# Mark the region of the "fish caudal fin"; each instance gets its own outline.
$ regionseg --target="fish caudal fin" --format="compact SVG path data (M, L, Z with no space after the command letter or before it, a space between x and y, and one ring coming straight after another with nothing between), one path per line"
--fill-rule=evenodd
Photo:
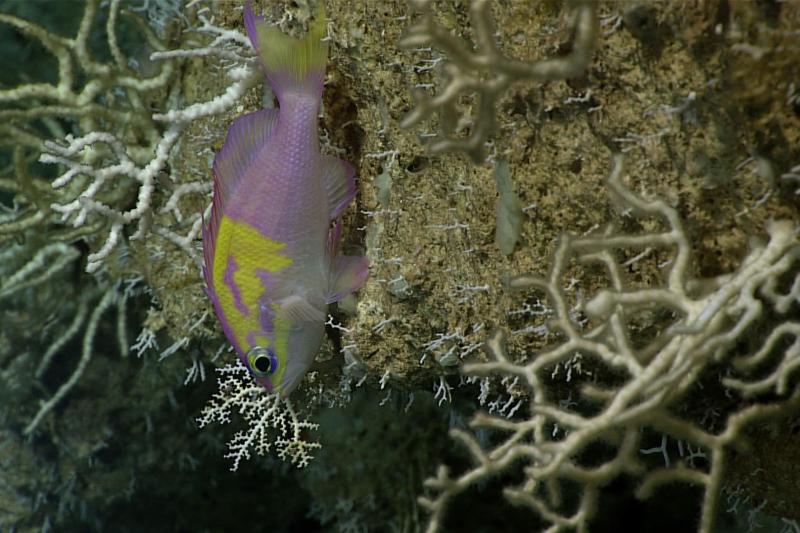
M321 94L328 53L328 42L322 39L326 36L326 20L323 2L319 3L313 22L309 25L307 34L302 38L297 39L284 34L275 26L269 25L262 16L257 17L253 14L251 4L247 2L244 12L245 24L248 35L256 51L268 79L280 100L281 91L306 92L310 90Z

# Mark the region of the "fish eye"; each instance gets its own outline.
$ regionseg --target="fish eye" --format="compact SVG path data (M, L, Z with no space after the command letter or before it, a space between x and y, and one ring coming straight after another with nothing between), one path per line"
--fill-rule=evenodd
M260 377L268 376L274 374L278 368L278 361L273 350L259 346L255 346L248 351L247 358L250 369L255 376Z

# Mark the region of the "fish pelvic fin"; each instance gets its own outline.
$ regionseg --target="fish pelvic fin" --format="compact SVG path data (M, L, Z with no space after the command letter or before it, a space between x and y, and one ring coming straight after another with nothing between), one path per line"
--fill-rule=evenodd
M282 92L286 91L321 94L328 54L328 42L322 39L326 36L326 18L323 2L319 3L314 17L305 36L299 39L286 35L275 26L269 25L262 16L256 17L253 13L251 5L248 1L244 10L245 26L269 82L279 99Z
M362 256L343 256L339 252L342 230L342 223L337 221L329 231L326 248L326 255L328 263L328 283L325 297L328 304L340 301L363 286L369 274L369 262L367 258Z

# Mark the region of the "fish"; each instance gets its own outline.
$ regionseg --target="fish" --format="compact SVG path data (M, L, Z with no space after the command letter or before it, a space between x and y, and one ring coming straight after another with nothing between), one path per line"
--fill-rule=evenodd
M366 257L341 255L339 248L342 236L341 215L356 196L355 169L346 161L320 152L318 124L328 52L325 11L321 2L303 38L292 38L254 14L250 1L244 5L244 25L265 76L278 102L278 108L266 108L240 116L232 122L223 145L213 163L213 201L208 223L203 225L204 277L208 294L223 331L245 367L262 387L285 398L295 390L315 359L323 341L328 306L363 287L370 267Z

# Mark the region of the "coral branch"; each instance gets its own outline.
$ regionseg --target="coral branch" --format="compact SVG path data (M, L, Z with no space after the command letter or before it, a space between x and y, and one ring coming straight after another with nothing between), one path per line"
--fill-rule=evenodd
M300 418L290 400L281 398L275 394L271 394L253 380L246 368L237 359L236 363L218 369L218 392L214 395L197 420L201 429L214 421L225 425L231 421L231 412L235 410L243 418L247 425L245 430L238 431L228 443L228 452L225 457L232 460L231 470L236 472L242 460L250 460L252 449L259 455L266 455L274 448L279 458L301 468L307 466L313 458L313 451L322 447L320 443L307 441L304 433L308 430L316 430L319 425Z
M447 59L442 65L444 88L433 97L428 97L423 89L418 88L412 93L416 107L401 121L401 126L407 128L414 126L435 114L439 117L440 129L438 137L432 140L428 146L432 153L463 152L478 164L486 158L486 144L495 127L495 103L513 83L528 80L543 82L580 76L590 61L598 30L595 1L575 1L575 37L571 53L563 57L533 61L522 61L506 57L499 48L496 41L489 0L473 0L470 9L470 20L476 36L475 52L472 44L452 35L449 30L436 24L430 0L411 2L420 13L421 20L408 28L399 45L408 49L431 46L442 51ZM464 137L458 135L449 117L459 116L456 103L464 93L478 95L477 109L469 119L470 133Z
M565 338L524 361L508 356L505 332L498 330L484 344L491 361L463 365L462 372L469 376L499 375L520 380L528 395L528 414L513 418L478 412L469 425L474 430L489 428L504 436L485 449L472 434L458 429L451 434L469 453L476 465L453 479L445 467L425 483L436 495L419 499L432 513L427 531L439 531L447 503L459 493L521 461L525 479L520 487L508 487L504 493L511 502L529 507L552 526L547 531L585 530L594 512L597 490L623 472L642 473L637 454L642 436L641 427L649 427L703 448L711 462L705 471L684 463L645 474L637 494L645 498L660 484L678 481L700 484L705 492L699 531L709 533L713 528L727 449L750 423L776 414L800 401L800 388L789 386L800 364L800 323L789 321L770 325L755 353L730 360L728 355L759 323L767 306L775 313L787 313L790 302L798 302L798 229L788 221L774 221L767 226L768 241L751 249L737 270L710 285L714 288L698 294L695 287L707 286L692 278L691 243L676 210L660 200L645 200L622 185L622 158L617 156L607 187L626 205L646 215L660 217L669 229L641 235L604 233L578 238L562 236L547 277L521 276L509 280L510 289L534 288L545 293L555 314L550 327L559 329ZM706 368L718 361L732 362L731 369L740 375L723 378L723 385L747 398L778 397L775 403L751 405L731 414L722 432L717 434L688 421L675 418L669 413ZM560 400L550 381L555 366L568 363L577 353L626 378L619 384L602 391L589 382L582 387L582 401ZM620 248L644 249L672 250L673 258L663 287L635 286L625 280L613 253ZM567 269L574 260L598 263L606 268L610 283L581 306L591 319L584 328L575 324L564 289ZM672 325L643 340L631 318L641 309L663 309L674 317ZM593 442L619 442L619 434L625 435L614 457L598 467L586 468L579 458ZM571 514L560 505L560 486L577 482L583 490L578 512ZM792 273L789 293L779 292L779 281ZM762 367L768 364L774 369L765 376ZM585 410L586 405L597 405L600 409Z

